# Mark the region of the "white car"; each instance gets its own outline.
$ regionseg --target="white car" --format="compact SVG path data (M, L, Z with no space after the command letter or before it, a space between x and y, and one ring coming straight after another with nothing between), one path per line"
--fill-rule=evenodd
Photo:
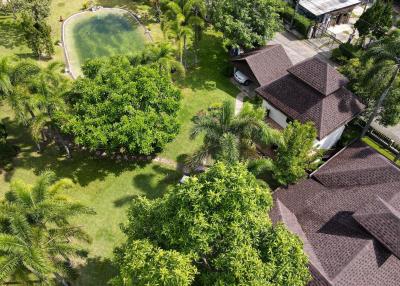
M248 77L239 70L237 69L235 69L234 73L234 77L237 82L246 86L250 85L251 81L249 77Z

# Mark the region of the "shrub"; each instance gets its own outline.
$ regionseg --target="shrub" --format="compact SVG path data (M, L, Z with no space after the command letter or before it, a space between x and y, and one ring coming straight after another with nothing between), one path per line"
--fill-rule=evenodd
M332 51L332 55L331 58L339 63L344 64L350 59L357 58L361 56L362 51L360 47L352 44L350 43L341 43L338 48L336 48Z
M310 27L314 25L314 21L298 13L296 13L293 24L295 29L299 32L304 36L307 37ZM282 6L283 6L281 11L279 13L283 20L287 22L291 22L294 12L294 8L291 7L289 3L284 2Z
M209 90L217 89L216 88L216 82L214 81L206 81L205 83L205 87Z

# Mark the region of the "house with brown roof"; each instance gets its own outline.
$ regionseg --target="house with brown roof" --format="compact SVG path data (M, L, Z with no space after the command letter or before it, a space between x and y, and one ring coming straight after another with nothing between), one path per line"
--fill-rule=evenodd
M281 65L277 69L282 76L256 89L256 93L263 99L263 105L268 111L268 122L274 126L285 128L291 120L296 120L305 123L310 121L314 123L318 134L317 138L315 142L315 146L322 149L328 149L334 146L340 138L345 128L345 125L361 112L365 107L356 96L345 87L349 81L333 67L324 61L316 57L304 61L296 65L287 68L285 72L281 72Z
M258 87L259 86L263 86L286 74L286 70L292 66L292 63L288 56L281 45L267 45L267 46L245 53L233 58L231 61L233 66L234 66L235 72L239 71L243 74Z
M270 214L274 223L282 222L302 239L305 252L309 259L309 266L313 279L308 285L313 286L391 286L400 285L400 169L373 149L360 142L356 142L340 152L307 179L302 180L297 184L276 190L273 196L275 204Z

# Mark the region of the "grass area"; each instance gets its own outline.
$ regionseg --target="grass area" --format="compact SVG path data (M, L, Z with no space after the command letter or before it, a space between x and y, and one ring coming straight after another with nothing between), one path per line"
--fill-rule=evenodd
M395 155L390 151L384 147L379 144L375 141L369 137L364 137L362 140L362 141L376 150L381 154L390 160L394 162L395 158ZM400 165L400 161L397 161L396 163L399 167Z
M94 13L90 12L86 12L69 20L65 27L65 44L69 55L71 67L74 74L81 75L80 67L86 60L100 57L130 54L143 50L146 42L151 40L145 35L145 31L130 14L119 10L101 10Z
M47 146L41 155L36 152L32 139L26 127L15 122L13 112L7 104L0 102L0 118L7 126L11 142L20 148L20 152L14 161L11 169L0 174L0 196L4 195L13 179L22 179L31 184L43 170L52 169L59 178L66 177L73 179L77 186L68 195L95 209L96 215L77 218L77 223L85 228L93 239L93 243L87 247L89 251L88 262L81 270L81 275L75 285L105 285L114 272L110 262L113 248L124 239L118 225L124 222L128 203L139 194L154 198L162 195L169 186L177 183L181 175L178 171L156 164L137 165L131 162L127 163L89 158L86 154L73 153L73 159L67 161L57 146ZM222 47L222 37L209 29L204 36L199 57L199 65L189 71L186 78L180 81L183 96L179 119L182 124L180 133L174 141L167 145L161 156L175 160L181 160L185 155L193 152L201 143L201 138L193 142L189 138L189 133L192 126L192 117L214 103L220 103L225 100L233 101L238 91L223 74L227 61L227 54ZM12 17L0 17L0 55L15 55L19 57L27 57L30 53L19 35ZM49 21L53 29L54 40L60 39L60 15L65 19L70 15L80 10L84 1L53 0ZM99 5L125 7L143 12L147 9L143 3L129 0L97 1ZM149 22L148 24L156 41L162 39L159 24ZM62 49L58 47L54 60L63 61ZM216 81L216 88L211 90L206 87L206 81Z

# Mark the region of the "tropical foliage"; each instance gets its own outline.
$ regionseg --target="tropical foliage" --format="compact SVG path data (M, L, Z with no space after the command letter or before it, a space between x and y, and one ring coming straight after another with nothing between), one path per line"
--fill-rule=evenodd
M1 202L0 213L0 281L4 282L29 284L29 282L48 284L55 280L63 280L72 269L71 259L80 256L79 248L72 242L82 240L88 242L89 238L82 228L71 223L71 218L84 214L94 214L92 210L78 203L71 201L62 195L65 190L73 187L73 183L67 179L56 181L54 173L45 171L33 186L20 181L14 181L11 185L10 191L6 194L5 199Z
M127 57L116 57L114 58L92 60L82 67L85 78L80 78L75 82L67 97L70 106L70 110L58 110L57 115L60 128L66 133L73 135L76 143L94 150L99 149L136 154L143 154L148 155L161 150L165 144L173 139L179 130L179 125L176 116L180 106L180 91L172 84L169 72L161 72L156 64L148 66L132 66Z
M175 39L178 48L180 61L183 65L185 55L187 51L189 42L193 40L197 48L204 25L204 19L206 12L205 0L167 0L162 2L162 5L164 12L161 24L163 30L167 37Z
M138 286L157 285L180 286L191 285L197 272L196 267L191 264L192 259L190 255L182 254L174 250L164 250L155 246L149 240L134 240L115 250L115 262L120 271L120 275L112 280L112 285L119 286L133 285Z
M195 124L191 133L192 140L201 134L204 134L204 139L202 147L192 155L189 160L190 165L195 167L201 164L206 160L210 158L231 163L238 161L257 157L256 144L267 145L276 143L280 140L280 136L279 132L271 128L264 122L265 114L265 110L261 108L256 108L251 105L246 104L240 113L235 116L233 105L229 102L225 102L222 106L215 109L211 109L208 113L201 115L195 120Z
M273 169L274 177L282 184L286 185L295 182L301 178L305 177L308 171L315 169L316 165L321 154L314 146L317 135L316 129L312 123L301 124L299 121L292 121L284 130L282 136L282 141L278 146L276 156L273 165Z
M281 6L281 2L276 0L213 0L210 13L215 28L223 33L228 46L249 49L265 45L266 40L270 40L281 27L282 23L278 14Z
M366 131L374 119L386 126L395 125L400 122L400 87L398 78L398 74L400 65L399 59L400 55L400 36L396 34L392 34L383 38L371 45L361 58L356 58L349 61L341 70L351 81L350 88L357 94L362 97L368 108L367 112L368 120L365 130Z
M162 283L157 285L306 285L310 277L307 265L307 259L303 251L299 238L292 234L281 225L273 226L267 214L272 205L272 198L269 190L258 185L256 178L247 171L245 165L217 163L205 173L196 178L192 178L168 191L162 198L152 200L142 197L134 200L128 214L128 223L123 228L127 238L126 244L116 250L116 258L119 274L117 281L124 281L126 285L146 285L153 284L152 277L168 276L176 267L180 269L176 271L177 278L185 282L181 284L174 283L170 284ZM173 263L165 266L167 257L173 259ZM139 284L135 284L135 279L141 279ZM121 257L127 258L121 265ZM145 271L152 269L152 274Z
M364 39L367 37L372 37L378 39L382 37L389 31L393 24L392 14L393 16L392 2L390 1L376 0L372 6L363 13L357 21L354 26L358 31L360 38Z

